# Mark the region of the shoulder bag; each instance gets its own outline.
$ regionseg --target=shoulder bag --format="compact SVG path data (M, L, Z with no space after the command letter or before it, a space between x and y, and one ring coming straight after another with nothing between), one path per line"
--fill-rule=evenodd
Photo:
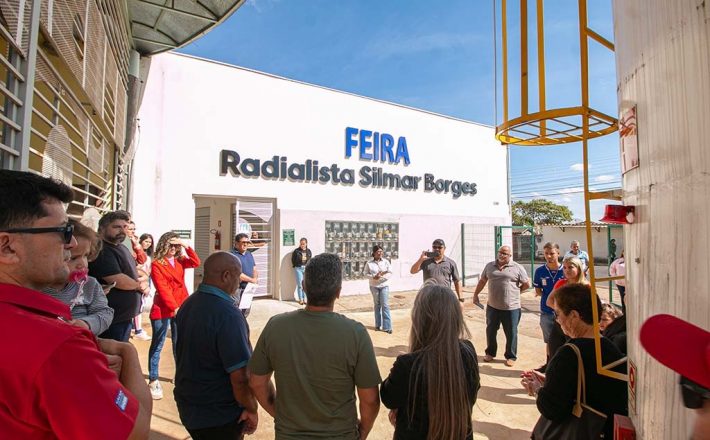
M564 344L573 349L577 357L578 365L577 396L571 415L565 421L552 421L541 415L534 428L532 438L536 440L597 440L601 438L605 427L607 415L592 408L586 404L586 393L584 367L580 352L577 346L571 343Z

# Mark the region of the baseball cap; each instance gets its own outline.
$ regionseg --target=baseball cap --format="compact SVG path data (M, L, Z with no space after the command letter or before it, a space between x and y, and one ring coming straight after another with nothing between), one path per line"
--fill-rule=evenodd
M648 353L661 363L686 378L710 390L710 332L671 315L665 314L651 316L640 328L640 337L641 343Z
M445 245L444 240L440 239L435 239L432 244L435 245L445 247Z

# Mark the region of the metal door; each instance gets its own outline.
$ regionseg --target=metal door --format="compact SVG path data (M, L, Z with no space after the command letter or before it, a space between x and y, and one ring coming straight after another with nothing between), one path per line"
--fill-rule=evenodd
M199 284L202 282L204 271L203 267L204 263L210 254L210 207L195 208L195 250L202 262L200 266L194 270L194 289L196 290Z
M248 234L252 241L248 249L254 257L258 273L259 285L255 296L272 296L274 291L274 269L273 258L275 245L273 241L274 233L274 221L275 199L238 198L232 206L231 233L231 241L235 235L242 232Z

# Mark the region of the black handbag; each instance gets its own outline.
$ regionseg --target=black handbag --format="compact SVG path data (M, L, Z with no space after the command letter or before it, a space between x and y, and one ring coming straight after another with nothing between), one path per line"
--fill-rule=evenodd
M578 366L577 397L570 417L563 421L552 421L541 415L534 428L532 435L533 440L597 440L602 438L607 417L606 415L586 405L586 393L584 367L580 352L576 345L568 343L564 345L571 347L577 356Z

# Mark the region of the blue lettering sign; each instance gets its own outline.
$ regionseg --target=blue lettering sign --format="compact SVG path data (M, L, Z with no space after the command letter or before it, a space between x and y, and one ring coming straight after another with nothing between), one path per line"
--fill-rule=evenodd
M345 157L347 158L351 157L352 153L352 149L357 146L358 142L356 136L359 130L357 128L347 127L345 134Z
M395 147L395 139L391 134L375 132L369 130L346 127L345 134L345 157L348 158L352 156L354 149L357 149L360 160L387 162L391 164L399 164L402 160L406 166L411 163L406 139L403 135L398 138Z

